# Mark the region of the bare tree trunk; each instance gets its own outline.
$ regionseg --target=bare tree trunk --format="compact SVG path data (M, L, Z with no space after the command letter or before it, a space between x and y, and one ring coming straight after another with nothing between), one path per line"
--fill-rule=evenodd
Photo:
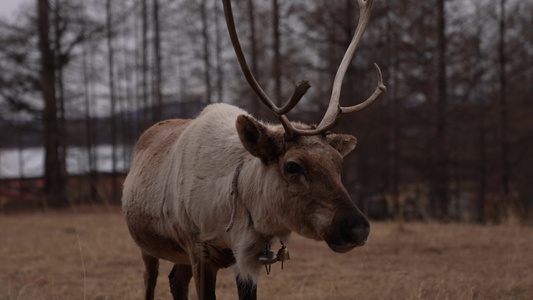
M343 44L342 50L347 49L351 42L353 35L355 31L355 24L353 23L353 19L355 14L354 1L350 0L345 0L343 8L344 16L343 29L344 33L343 38L344 46ZM354 99L356 98L353 84L345 84L343 88L341 97L345 99ZM354 72L353 62L351 62L352 67L348 68L345 79L344 78L345 82L357 82L354 78L355 75ZM336 56L335 60L339 59Z
M507 202L510 191L509 182L509 175L510 171L509 156L508 127L508 119L507 90L507 78L505 68L507 63L507 59L505 51L506 44L505 43L505 32L506 28L505 15L505 6L506 0L500 0L499 32L499 45L498 49L499 59L499 71L500 89L499 102L500 126L501 170L501 191L503 199L506 201L505 205L510 205Z
M15 128L17 143L18 160L19 178L20 185L19 186L19 193L18 197L21 199L23 198L24 190L25 177L25 173L24 171L25 167L23 153L25 146L22 141L22 137L24 134L22 126L16 124Z
M486 137L486 120L485 105L482 105L478 123L479 129L479 145L478 149L479 153L479 162L480 166L479 171L479 185L477 207L477 222L481 223L485 223L485 214L484 212L486 200L487 186L487 154L486 150L487 146Z
M435 134L436 158L435 188L435 196L438 200L440 209L439 218L444 219L448 217L449 197L449 166L447 128L447 89L446 66L446 47L445 24L445 0L438 0L437 5L438 12L437 23L437 31L438 37L437 41L438 53L438 73L437 78L438 82L437 103L436 107L437 111L436 130Z
M277 0L272 0L273 10L273 20L272 18L273 26L273 49L274 55L273 68L274 88L275 102L276 100L280 106L283 102L281 94L281 75L282 77L281 68L280 40L279 21L279 6Z
M61 18L59 1L55 1L54 13L55 51L56 73L57 97L59 108L60 148L59 155L59 159L61 167L62 177L64 178L68 178L68 174L66 169L67 143L67 135L65 113L65 101L64 90L63 73L66 58L62 52L61 40L63 35L63 31L60 27ZM73 204L68 194L68 179L65 185L65 193L68 201Z
M94 201L98 199L98 195L96 189L96 171L94 157L94 149L92 133L91 106L89 87L89 79L87 62L87 58L86 43L84 43L82 51L82 65L84 84L84 93L85 116L86 138L86 146L87 156L88 170L89 192L90 201Z
M209 48L210 44L208 28L207 11L207 0L202 0L200 4L200 8L202 32L203 50L204 71L205 99L207 103L212 103L212 95L210 67L210 55Z
M391 104L391 112L389 133L390 139L389 155L390 163L390 183L389 192L392 198L393 211L392 213L394 218L398 223L399 228L403 230L403 208L399 200L399 185L400 173L399 175L400 153L401 149L400 142L399 105L398 91L397 87L398 81L398 58L396 54L397 44L397 31L393 30L394 26L393 22L395 13L393 4L390 1L387 5L387 25L388 37L387 42L389 49L388 53L389 65L388 71L389 75L389 80Z
M50 28L49 15L50 9L48 0L37 0L37 6L38 24L40 59L41 70L40 71L40 77L41 91L44 99L45 105L43 118L45 127L44 132L45 156L45 180L44 193L46 204L54 207L66 205L68 202L66 198L65 187L65 180L62 175L61 169L63 168L59 155L60 139L57 116L57 103L55 87L55 62L54 55L50 47L50 39L49 34Z
M159 20L159 0L153 0L153 9L154 37L154 72L153 83L154 105L154 123L162 119L162 110L163 108L161 87L162 83L161 64L161 48Z
M258 83L260 80L260 72L258 72L258 48L257 43L256 32L254 0L248 0L248 4L247 8L248 12L248 19L249 23L250 31L249 41L251 50L251 70L255 77ZM252 105L252 113L258 117L262 115L261 104L259 101L251 101Z
M475 66L475 70L471 79L470 79L473 92L473 96L476 101L481 101L477 118L478 144L475 151L477 152L478 164L478 180L477 185L478 191L477 201L475 201L475 207L476 221L481 224L485 222L485 209L487 189L487 150L488 146L487 141L487 106L486 101L480 93L480 87L479 87L481 76L484 72L481 66L483 65L482 56L482 40L483 24L479 23L477 25L477 37L475 50L474 54L477 59ZM479 3L476 7L476 11L480 11L480 6Z
M127 23L128 19L123 19L117 26L115 32L116 44L115 42L116 64L117 92L116 97L117 102L116 107L118 111L115 118L117 122L116 130L118 134L117 139L117 144L121 146L117 149L117 153L120 158L122 169L126 168L125 163L130 158L127 147L129 134L131 128L131 124L128 124L128 117L133 107L130 103L131 99L129 81L131 75L126 66L127 57L126 52L126 39L130 40L130 37L126 37L126 28L129 27ZM119 0L119 3L124 9L128 9L128 4L126 0ZM120 179L117 185L120 191Z
M215 39L216 53L215 51L216 59L216 72L217 78L216 82L217 102L221 102L223 99L223 92L224 94L223 85L223 77L222 54L222 48L221 39L222 33L220 29L219 12L218 6L219 0L213 0L215 29Z
M333 46L329 52L328 56L331 63L331 78L335 78L339 65L340 60L351 42L356 25L354 22L354 1L348 0L337 1L337 7L333 9L343 13L339 16L338 25L342 34L342 39L337 38L338 33L335 29L331 33L332 42ZM341 174L346 181L348 191L351 195L355 195L356 203L366 214L368 212L370 193L371 190L369 177L371 167L367 159L368 153L360 152L356 161L352 164L348 164L343 169ZM344 84L342 88L341 101L344 99L356 100L355 92L353 84ZM347 70L344 80L347 83L351 83L356 82L353 64L352 61L350 66ZM326 5L330 6L333 3L323 2Z
M251 58L251 68L252 72L256 78L259 83L259 75L257 61L258 61L257 54L258 53L256 36L255 15L255 10L253 0L248 0L248 13L250 32L250 36Z
M141 0L142 37L142 48L141 53L142 59L141 63L142 89L142 98L145 114L143 122L144 128L148 128L150 121L149 114L148 83L148 20L148 15L147 0Z
M136 13L132 15L133 21L133 40L135 46L133 50L134 54L134 65L132 73L133 74L134 94L134 107L137 111L142 112L144 102L143 93L142 81L143 77L142 73L141 44L141 39L139 35L141 31L140 20L142 19L136 9L135 11ZM136 127L135 135L141 132L145 129L144 124L144 115L138 114L134 114L133 119L134 123Z
M90 171L91 191L92 199L96 200L99 202L103 202L108 201L103 196L97 189L99 180L99 172L98 167L99 155L97 150L99 137L99 131L93 129L94 122L92 124L92 117L88 109L89 114L88 129L91 141L89 144L91 145L90 148L91 152L88 154L91 156L92 164ZM93 80L91 79L96 72L94 68L95 64L94 62L95 60L94 53L89 52L87 56L87 66L86 64L88 75L87 79L89 84L88 87L88 100L87 105L92 106L95 102L94 95L96 94L95 90L96 88Z
M111 107L110 116L111 145L112 181L112 197L111 201L114 202L118 201L118 189L116 181L117 170L116 151L116 113L115 115L116 107L115 91L114 80L115 82L114 73L114 51L112 43L112 21L111 0L106 0L106 17L107 37L108 59L109 93Z
M128 24L122 26L122 44L123 64L123 68L125 84L125 97L123 109L123 118L122 116L123 124L123 154L124 162L126 162L125 168L129 169L130 159L132 156L132 150L131 146L133 142L137 137L136 131L131 129L137 128L137 123L136 114L130 114L131 110L135 110L138 108L137 103L138 96L137 94L137 90L134 83L134 72L136 71L135 66L137 65L136 58L136 53L130 56L127 50L127 44L130 42L131 36L127 36L130 29ZM132 24L130 24L136 33L136 17L133 13L132 20ZM123 0L122 2L124 7L127 7L129 1ZM132 56L133 61L129 61ZM135 46L136 44L136 36L135 38Z

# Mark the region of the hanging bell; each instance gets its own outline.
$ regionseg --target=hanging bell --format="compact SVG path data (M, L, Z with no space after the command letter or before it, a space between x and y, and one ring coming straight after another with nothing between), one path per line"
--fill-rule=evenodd
M278 261L282 262L281 263L281 268L283 271L284 263L285 261L289 261L290 260L290 256L289 251L286 247L282 242L282 246L278 251L277 255Z
M278 260L278 261L285 262L283 261L288 261L290 260L290 256L289 251L286 247L287 246L283 245L282 246L279 250L277 254Z

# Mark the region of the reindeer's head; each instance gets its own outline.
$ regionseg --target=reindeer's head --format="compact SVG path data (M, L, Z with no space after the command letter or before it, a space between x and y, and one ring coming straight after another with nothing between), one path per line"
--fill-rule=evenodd
M241 115L236 124L242 144L251 154L261 159L264 164L276 169L285 186L285 200L278 206L278 211L290 229L310 238L325 240L332 250L339 252L345 252L366 242L369 234L369 223L352 201L341 182L340 175L343 157L355 147L356 138L350 135L334 134L329 132L338 122L342 114L356 112L367 107L386 91L379 66L375 65L378 75L378 84L373 94L361 104L349 107L342 107L338 104L343 79L369 21L372 0L358 0L361 11L358 25L351 43L342 61L334 81L331 99L327 110L320 124L315 127L290 122L285 115L289 111L298 103L310 86L308 81L299 82L287 104L280 108L265 94L250 71L240 45L235 28L230 0L223 0L228 28L233 45L241 67L247 80L264 104L276 115L283 127L276 129L264 125L247 116Z

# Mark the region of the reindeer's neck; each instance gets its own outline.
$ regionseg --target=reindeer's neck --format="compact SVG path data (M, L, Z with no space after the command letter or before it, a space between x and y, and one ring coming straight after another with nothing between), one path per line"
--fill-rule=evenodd
M283 182L280 181L280 177L277 173L277 166L266 165L258 159L254 157L245 160L240 176L239 183L240 198L239 201L248 212L250 218L255 230L265 236L276 236L282 238L290 234L290 230L283 223L278 217L280 215L271 209L277 207L276 203L280 203L282 199Z

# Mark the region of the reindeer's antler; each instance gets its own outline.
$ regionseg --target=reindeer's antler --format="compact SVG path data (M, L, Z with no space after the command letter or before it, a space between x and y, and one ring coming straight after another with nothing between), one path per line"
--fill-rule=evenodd
M332 94L328 108L322 120L316 129L307 130L294 128L285 115L288 112L297 104L310 87L309 81L306 80L298 82L294 91L291 97L285 105L279 108L274 103L261 88L251 72L242 50L235 27L230 0L222 0L223 2L227 26L235 52L242 70L248 82L264 104L273 112L283 125L288 139L298 135L317 135L330 130L335 127L340 118L343 113L350 113L364 109L386 92L386 87L384 86L381 71L376 63L375 65L378 75L378 84L373 94L366 100L362 103L351 107L340 107L339 100L343 79L365 31L369 21L373 0L358 0L360 8L360 18L353 38L345 54L335 77Z
M341 107L339 104L339 100L344 77L352 59L357 49L368 24L370 19L370 14L373 2L373 0L358 0L360 11L360 15L358 24L353 38L346 52L340 65L334 80L332 94L328 108L318 128L325 127L329 127L332 123L334 127L343 113L350 113L362 110L371 104L384 93L386 92L386 88L383 82L381 70L377 64L374 64L378 75L378 84L373 94L366 100L362 103L351 107Z

